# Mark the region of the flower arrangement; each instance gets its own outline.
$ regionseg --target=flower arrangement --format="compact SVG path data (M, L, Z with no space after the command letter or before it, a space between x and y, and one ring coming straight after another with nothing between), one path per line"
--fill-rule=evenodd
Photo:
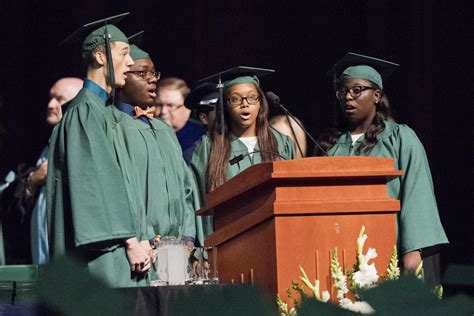
M393 247L393 251L384 277L379 276L374 263L370 262L377 257L376 249L370 248L364 254L364 246L368 237L365 233L365 227L362 225L357 241L357 247L356 262L353 268L344 273L340 265L336 247L332 253L331 260L331 276L333 280L333 285L337 291L336 297L339 307L364 314L372 314L376 312L368 303L360 300L359 292L373 287L384 281L388 281L397 280L400 276L400 270L398 266L398 255L396 246ZM304 290L306 286L312 293L312 297L321 302L328 302L331 294L327 291L320 292L320 280L315 280L314 284L310 281L304 269L300 266L302 285L294 281L292 283L292 289L300 295L302 302L309 297ZM293 303L294 307L290 309L288 305L278 295L277 302L281 316L296 316L299 303L297 299L293 298L291 290L287 289L288 298L293 299ZM421 273L422 263L414 273L421 278ZM349 292L352 292L355 300L349 298Z

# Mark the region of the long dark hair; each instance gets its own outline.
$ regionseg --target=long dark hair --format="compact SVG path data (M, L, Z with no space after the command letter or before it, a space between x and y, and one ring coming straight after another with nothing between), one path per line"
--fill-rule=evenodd
M211 144L209 158L206 173L206 192L211 192L225 182L228 169L231 150L230 137L231 130L230 129L231 120L224 104L224 133L221 133L221 125L220 120L221 110L217 105L216 110L216 118L212 124L210 132ZM268 121L269 106L264 94L260 87L256 86L260 99L260 107L256 122L256 132L258 145L261 152L262 161L266 162L278 160L279 156L272 153L278 153L278 145L276 140L271 131Z
M381 97L379 101L376 105L376 112L369 127L364 135L364 141L356 149L356 153L361 153L368 154L377 143L377 135L381 133L385 127L384 119L385 120L390 116L390 107L388 98L382 89L372 82L368 81L373 89L381 90ZM336 107L336 126L323 132L317 141L326 152L333 147L339 137L343 134L349 131L349 122L342 112L339 103ZM326 154L316 147L315 152L316 157Z

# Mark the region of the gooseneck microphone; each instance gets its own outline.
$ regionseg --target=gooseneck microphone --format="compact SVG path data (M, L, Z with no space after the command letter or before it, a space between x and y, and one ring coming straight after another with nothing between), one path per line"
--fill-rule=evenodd
M280 98L274 93L272 91L268 91L265 95L266 95L267 99L270 100L273 105L281 109L287 117L287 118L289 122L288 116L292 118L298 125L312 142L315 146L316 146L323 152L326 157L327 153L321 146L312 136L299 121L296 117L291 114L280 102ZM299 147L299 145L295 134L294 137L298 147ZM293 133L294 134L293 127L292 129L292 125L290 122L290 127Z
M249 152L242 154L240 154L229 160L230 165L233 165L241 161L246 157L252 154L257 153L269 153L275 155L277 155L284 160L288 160L286 159L288 158L283 156L277 152L261 150L254 150L256 151Z

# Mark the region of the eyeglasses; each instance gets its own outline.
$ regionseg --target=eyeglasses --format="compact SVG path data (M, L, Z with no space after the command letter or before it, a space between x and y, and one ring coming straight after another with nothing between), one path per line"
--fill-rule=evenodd
M154 78L157 80L159 80L161 76L161 74L160 72L152 71L129 71L125 74L131 73L136 75L144 80L150 80Z
M352 87L348 89L344 87L336 91L336 98L339 100L344 100L348 92L351 96L351 97L355 99L359 97L362 93L363 91L368 90L376 90L376 88L368 86L357 85Z
M251 105L257 104L260 100L261 99L259 95L252 95L245 97L243 97L239 95L233 95L228 98L227 99L230 105L234 106L238 106L242 104L243 104L243 100L246 100L248 104L253 104Z
M169 108L169 111L173 112L184 107L184 104L171 104L158 102L157 104L156 102L156 106L161 107L159 108L163 108L165 107Z

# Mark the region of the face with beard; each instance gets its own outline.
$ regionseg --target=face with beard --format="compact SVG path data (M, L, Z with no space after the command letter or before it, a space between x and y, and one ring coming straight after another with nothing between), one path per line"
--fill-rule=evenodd
M145 109L146 108L153 105L153 102L156 96L156 88L157 78L154 65L151 59L139 59L134 61L134 64L130 67L130 71L128 71L126 81L124 87L119 92L119 99L133 106L138 106Z

